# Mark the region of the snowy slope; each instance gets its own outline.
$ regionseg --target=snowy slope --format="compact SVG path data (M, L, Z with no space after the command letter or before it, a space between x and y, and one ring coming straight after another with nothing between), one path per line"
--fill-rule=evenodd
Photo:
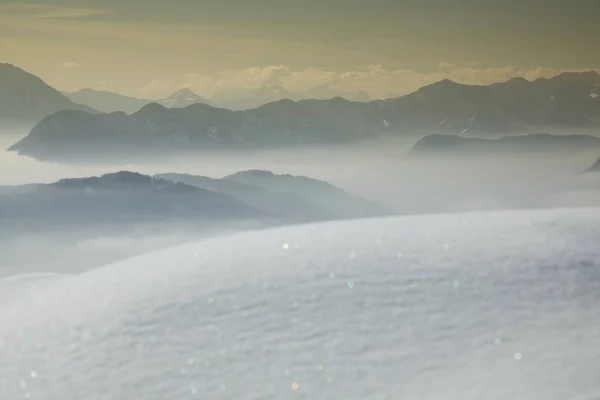
M0 294L0 391L5 399L107 400L224 399L594 399L600 395L597 373L600 360L600 209L405 217L338 222L251 232L181 246L128 260L76 276L57 276L3 280L0 289L13 285L12 291Z

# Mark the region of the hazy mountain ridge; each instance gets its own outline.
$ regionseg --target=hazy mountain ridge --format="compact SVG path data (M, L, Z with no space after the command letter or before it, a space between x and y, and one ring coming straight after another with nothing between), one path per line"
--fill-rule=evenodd
M335 187L313 179L287 176L287 185L281 191L271 190L236 182L235 178L214 179L187 175L165 174L150 176L128 171L121 171L93 177L63 179L51 184L32 184L10 187L0 187L0 218L8 227L27 230L32 227L52 229L55 225L75 227L102 225L130 225L166 222L181 223L202 228L202 224L253 221L263 226L353 217L355 218L389 214L383 207L348 194ZM337 193L338 209L329 208L321 202L314 201L314 195L322 195L328 192ZM319 193L310 192L311 185L323 188ZM278 182L271 182L271 187L276 189ZM278 179L279 175L272 175L272 179ZM289 188L296 186L294 193Z
M385 101L387 108L395 109L408 125L416 129L424 125L435 131L446 133L496 133L507 134L513 132L537 132L545 126L570 127L587 127L600 133L600 124L597 119L600 115L600 100L592 95L600 83L600 75L593 71L578 73L566 72L551 78L542 78L530 81L517 77L506 82L493 84L487 86L459 84L449 80L445 80L423 87L415 92L399 98ZM391 119L396 125L401 122Z
M319 143L324 144L351 140L363 136L364 129L352 124L357 118L342 125L326 113L317 114L301 103L284 100L247 111L235 111L214 108L204 104L195 104L185 108L170 109L155 103L148 104L134 114L117 113L96 115L68 110L54 114L40 122L27 136L8 149L22 154L45 160L73 161L109 157L127 160L136 155L164 156L172 154L213 150L228 150L276 147Z
M179 90L168 97L159 101L158 103L168 108L178 108L187 107L191 105L199 103L213 106L217 106L212 101L198 95L188 88L183 89Z
M195 218L199 224L203 221L267 218L276 216L267 212L255 209L229 196L195 187L125 171L103 175L99 177L65 179L51 184L28 185L24 191L21 187L3 189L0 196L1 207L0 216L11 226L32 222L42 227L51 227L55 224L77 226L81 224L99 225L108 223L117 225L166 221L188 221Z
M467 138L456 135L432 134L421 139L408 151L408 156L431 155L464 155L468 154L477 155L495 153L511 154L524 153L543 153L547 154L560 153L565 154L586 151L596 148L600 148L600 138L588 135L568 135L534 134L515 136L508 136L496 139L476 138Z
M36 122L46 117L62 110L79 110L95 114L95 110L87 106L75 103L43 81L38 77L10 64L0 63L0 121L4 120L15 124Z
M256 208L312 220L331 217L331 214L326 213L320 206L306 198L282 193L276 193L270 192L262 188L224 179L218 179L186 174L165 173L156 175L156 177L169 180L176 182L181 182L198 187L228 195Z
M261 171L253 170L240 172L217 179L192 175L168 173L155 175L160 178L184 183L229 195L253 207L281 214L310 220L365 217L387 215L393 213L379 204L354 196L326 182L307 177L288 175L278 175L268 171Z
M214 101L218 106L235 110L246 110L256 108L268 103L283 100L289 100L298 101L310 99L325 100L336 98L343 98L351 101L362 102L368 102L373 100L367 93L362 91L356 92L347 92L338 90L327 84L318 85L303 92L295 91L289 91L280 85L272 84L253 89L248 89L244 91L233 94L221 93L216 93L213 98Z
M289 195L309 197L310 200L318 204L330 213L344 217L353 217L363 215L375 216L390 213L389 211L385 211L379 206L369 201L357 198L352 198L347 192L328 183L323 181L301 176L294 176L287 174L281 175L277 175L269 171L259 170L250 170L236 173L222 178L225 180L239 182L248 185L256 186L277 193L284 193Z
M540 78L531 82L517 78L509 81L504 84L494 84L489 86L494 92L501 96L502 107L506 109L513 115L523 122L534 124L544 121L561 125L587 125L598 126L600 111L600 101L596 95L600 84L600 75L594 71L580 73L566 72L551 78Z
M66 96L75 102L89 106L104 113L123 112L130 114L137 111L147 104L152 102L152 100L137 98L106 91L96 90L87 88L71 93L65 93Z
M107 113L123 112L127 114L132 114L138 111L145 106L152 103L156 103L168 108L178 108L187 107L193 104L200 103L206 104L214 106L214 103L207 99L194 93L189 89L182 89L175 92L166 98L158 100L151 100L127 96L107 91L103 91L87 88L71 93L66 93L67 97L76 102L87 105L102 112Z
M215 149L227 150L346 143L374 136L391 135L422 135L434 133L481 135L496 134L535 133L546 127L564 129L583 128L600 133L600 98L592 96L600 83L600 76L594 72L584 73L564 73L549 79L540 79L530 82L523 79L513 79L507 82L485 86L469 86L446 80L424 87L413 93L399 98L361 103L337 98L326 100L280 100L246 111L235 111L216 108L203 104L194 104L184 108L167 109L156 104L148 104L132 115L118 114L87 116L75 116L72 112L64 111L43 119L26 138L12 146L11 150L40 159L67 161L89 150L93 141L96 157L100 158L120 150L126 159L134 154L147 155L152 153L175 154L182 152L200 152Z
M210 105L217 108L225 108L233 110L245 110L259 107L268 103L286 99L297 101L308 99L330 99L341 97L352 101L367 102L373 99L365 92L360 91L355 93L339 91L325 84L316 86L302 93L298 92L290 92L278 85L270 85L244 91L236 94L216 93L211 99L198 95L189 88L182 88L164 99L152 100L128 96L112 92L87 88L71 93L63 93L74 102L85 105L105 113L122 112L129 114L136 112L144 106L151 103L157 103L169 108L181 108L200 103Z
M326 84L322 84L309 89L304 93L306 98L311 99L319 99L323 100L335 98L339 97L346 99L350 101L361 102L368 102L373 100L369 94L364 91L352 92L346 92L337 90Z
M307 181L321 187L321 182L307 178L289 178L303 183L297 194L266 190L260 187L247 185L231 179L217 179L199 176L163 173L153 177L128 170L96 176L64 179L48 184L28 184L13 186L0 186L0 246L3 267L16 272L40 266L62 270L64 263L75 263L82 269L93 268L113 261L159 248L236 232L321 221L389 215L390 211L383 207L347 193L338 197L338 209L332 209L312 200L311 196L319 195L309 191ZM326 190L338 191L333 185Z

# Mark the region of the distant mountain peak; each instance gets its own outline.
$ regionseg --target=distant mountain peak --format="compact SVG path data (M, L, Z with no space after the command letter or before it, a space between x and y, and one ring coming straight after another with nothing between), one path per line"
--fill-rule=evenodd
M33 76L41 80L42 79L33 74L13 64L9 63L0 63L0 72L4 72L8 71L17 73L21 73L26 74L30 76Z
M285 99L276 100L265 104L257 108L257 110L268 110L273 111L277 110L281 112L282 111L286 111L298 106L298 102L290 99L284 98Z
M149 181L153 178L152 177L136 172L125 170L115 171L117 172L106 173L99 176L80 178L70 178L62 179L56 182L56 184L71 182L80 182L84 180L95 179L114 182L124 182L128 183L144 181L144 182Z
M256 169L252 170L248 170L236 172L236 173L225 176L224 179L231 178L246 176L257 177L272 177L276 175L276 174L268 170L265 170Z
M337 96L330 99L330 100L334 102L346 102L350 101L340 96Z
M182 88L172 94L168 97L164 99L160 100L160 104L168 108L182 108L187 107L193 104L200 103L211 105L214 105L211 101L199 95L194 92L189 88Z
M183 88L179 90L178 90L168 97L167 98L167 99L178 98L200 98L202 97L198 95L189 88Z
M4 69L8 70L11 69L23 71L22 69L10 63L0 63L0 69Z
M62 110L73 109L81 110L92 113L97 112L93 109L71 101L68 97L58 91L46 83L39 77L28 72L12 64L4 63L0 63L0 119L4 119L27 122L28 121L32 122L37 121Z
M7 79L14 79L19 80L25 78L25 77L36 81L36 83L40 83L46 85L44 81L39 77L21 68L9 63L0 63L0 75L10 74Z
M158 112L163 112L168 111L168 108L161 104L154 102L153 102L143 106L139 111L134 114L146 114L151 115Z
M91 189L99 187L126 187L131 188L151 185L155 180L155 178L135 172L123 170L98 176L79 178L72 178L62 179L49 185L52 186L62 188L79 189L83 189L87 188ZM156 182L161 181L156 178Z
M133 179L142 179L147 180L148 176L137 172L125 170L115 172L111 173L107 173L100 176L100 178L106 179L117 180L125 180L129 181Z
M516 84L528 84L531 82L523 77L515 77L507 81L507 83Z
M286 104L290 105L297 104L297 102L291 99L285 98L284 99L280 99L272 102L269 104Z
M320 99L324 100L341 98L345 100L363 102L367 102L372 100L368 93L364 91L350 92L346 92L338 90L334 88L329 84L321 84L313 87L305 91L306 99Z
M433 87L435 86L440 87L459 86L465 86L462 84L460 84L454 81L447 78L426 86Z
M424 86L417 90L415 93L430 93L441 92L454 91L460 88L469 88L474 86L462 84L456 82L449 79L443 79L443 80Z

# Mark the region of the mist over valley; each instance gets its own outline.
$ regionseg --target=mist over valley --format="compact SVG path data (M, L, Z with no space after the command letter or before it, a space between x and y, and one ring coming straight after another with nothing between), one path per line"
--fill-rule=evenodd
M597 50L599 3L441 1L275 1L167 2L163 0L18 2L0 1L0 374L0 398L41 400L290 399L598 400L600 393L597 372L600 366L600 61Z

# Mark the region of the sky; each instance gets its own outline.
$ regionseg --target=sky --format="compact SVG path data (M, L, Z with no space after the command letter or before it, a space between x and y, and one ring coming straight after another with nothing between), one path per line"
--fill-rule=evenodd
M300 91L324 84L346 91L364 90L374 97L386 97L410 92L425 84L446 78L465 83L484 84L520 76L532 79L566 70L600 70L600 52L596 49L600 35L600 0L233 0L0 0L0 62L9 62L39 76L58 89L72 91L87 87L113 91L137 97L160 98L182 87L189 87L208 98L218 93L231 93L270 84L279 84L289 90Z

